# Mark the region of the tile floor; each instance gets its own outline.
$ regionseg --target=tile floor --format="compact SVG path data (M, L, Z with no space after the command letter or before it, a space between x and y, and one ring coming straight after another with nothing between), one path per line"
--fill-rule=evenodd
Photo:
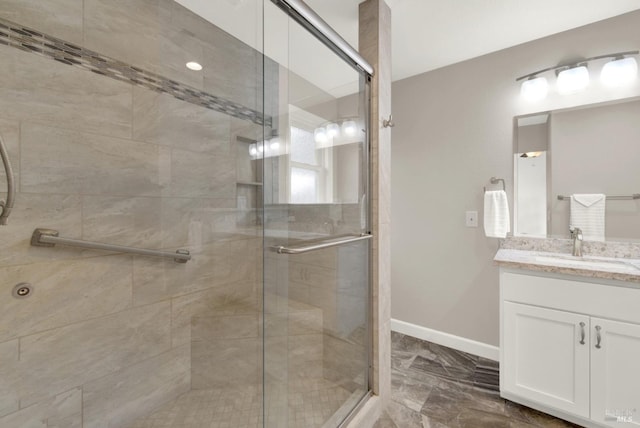
M137 420L128 428L262 428L263 417L261 413L262 387L253 386L239 386L237 387L189 391L145 417ZM267 426L272 427L286 426L290 428L319 428L348 402L354 394L350 393L345 389L324 379L303 379L290 382L286 389L269 391L267 406Z
M572 424L501 398L498 392L499 379L497 362L478 357L397 333L392 332L392 401L385 413L378 421L374 428L489 428L578 427Z

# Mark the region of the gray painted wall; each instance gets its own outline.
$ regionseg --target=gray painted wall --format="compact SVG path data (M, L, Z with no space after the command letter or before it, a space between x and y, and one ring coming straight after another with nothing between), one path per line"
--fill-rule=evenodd
M640 93L638 83L629 88L608 91L595 81L586 92L562 97L551 90L546 100L533 104L520 99L516 78L536 70L580 58L640 48L640 10L399 81L393 84L393 113L396 126L393 130L392 157L392 318L493 345L499 343L498 272L492 261L498 246L498 240L485 238L482 227L466 229L464 219L465 210L479 210L481 225L483 189L493 175L506 179L509 198L513 197L512 146L513 116L636 95ZM598 62L591 71L595 74L603 64Z

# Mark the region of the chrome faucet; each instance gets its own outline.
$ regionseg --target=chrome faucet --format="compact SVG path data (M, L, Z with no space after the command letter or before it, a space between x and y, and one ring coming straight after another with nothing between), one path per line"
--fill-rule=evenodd
M569 231L570 229L571 237L573 240L573 250L572 255L576 257L582 257L582 247L583 237L582 230L577 227L570 226Z

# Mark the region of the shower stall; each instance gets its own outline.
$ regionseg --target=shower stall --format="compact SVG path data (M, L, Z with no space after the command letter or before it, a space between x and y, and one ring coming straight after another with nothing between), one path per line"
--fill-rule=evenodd
M4 428L291 427L339 427L370 392L371 340L369 146L368 127L371 68L301 1L240 0L0 0L0 136L3 158L0 176L0 260L0 426Z

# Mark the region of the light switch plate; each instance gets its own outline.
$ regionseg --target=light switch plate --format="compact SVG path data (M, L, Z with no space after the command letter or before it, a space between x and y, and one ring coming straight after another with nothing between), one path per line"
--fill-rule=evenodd
M466 226L469 227L478 227L478 212L476 211L466 211L466 217L465 215L466 221Z

